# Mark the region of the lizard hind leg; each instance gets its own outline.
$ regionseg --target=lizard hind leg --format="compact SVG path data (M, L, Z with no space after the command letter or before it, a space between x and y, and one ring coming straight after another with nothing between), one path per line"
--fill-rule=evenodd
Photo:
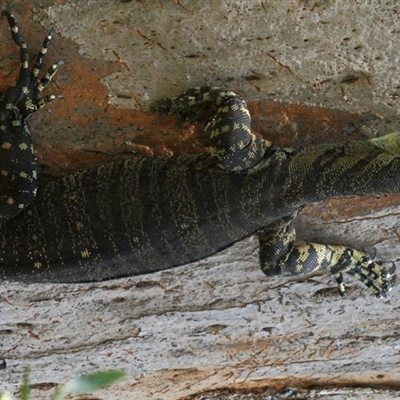
M204 86L189 89L180 96L159 100L152 109L162 114L172 114L177 115L183 120L197 122L203 114L205 109L211 105L217 109L215 113L211 118L207 129L212 154L218 158L222 166L229 171L244 171L256 165L263 157L266 151L272 144L253 134L251 130L251 118L245 101L233 92L224 90L217 87Z
M343 280L343 272L351 275L367 286L376 297L386 297L387 293L394 287L396 280L393 267L389 270L380 264L372 261L368 254L348 247L296 241L296 234L293 223L296 213L277 221L259 234L260 250L260 267L267 276L280 276L284 277L301 276L316 272L329 272L333 274L337 282L340 295L345 296L345 288Z

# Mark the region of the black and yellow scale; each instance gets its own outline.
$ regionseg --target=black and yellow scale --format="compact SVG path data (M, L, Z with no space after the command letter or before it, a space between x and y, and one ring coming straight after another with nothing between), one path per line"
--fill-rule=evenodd
M300 276L315 271L332 272L338 282L340 293L344 294L342 273L346 272L361 281L378 297L385 296L395 283L394 272L371 260L369 254L346 247L296 241L293 220L304 205L328 199L359 195L376 195L400 192L400 134L396 133L370 140L317 146L297 151L277 147L253 134L250 128L250 116L245 102L235 93L212 87L193 88L180 96L159 101L154 108L160 113L176 114L185 119L194 119L205 106L214 105L216 110L207 127L212 153L174 158L165 156L118 161L64 177L37 188L36 166L31 137L26 121L27 117L59 96L41 97L41 93L63 62L55 63L42 78L38 78L51 35L47 36L32 69L28 69L28 51L19 33L15 17L3 11L9 22L13 38L20 50L21 67L17 84L0 95L0 281L8 280L30 282L79 282L98 281L163 270L204 258L254 233L259 234L261 270L268 276Z

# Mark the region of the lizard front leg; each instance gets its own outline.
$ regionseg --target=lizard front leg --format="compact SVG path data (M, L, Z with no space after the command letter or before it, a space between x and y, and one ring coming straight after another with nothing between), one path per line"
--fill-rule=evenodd
M219 159L221 165L228 171L244 171L256 165L264 156L267 150L273 147L271 143L253 134L251 130L251 118L245 101L234 92L221 89L216 87L203 86L189 89L180 96L160 100L154 105L153 109L161 114L167 114L178 115L181 120L196 122L200 119L205 109L211 106L216 108L216 112L212 116L206 128L212 153Z
M32 202L35 196L37 188L36 163L31 136L26 120L32 113L61 96L49 95L41 98L42 90L47 86L58 69L65 62L61 60L51 66L45 75L40 80L38 76L42 67L44 57L52 37L52 29L46 37L31 70L29 68L27 47L20 34L15 17L7 11L3 11L1 15L6 17L9 23L13 40L20 50L20 60L21 66L16 84L0 94L0 224L12 218Z
M365 284L376 297L386 297L387 293L394 287L396 280L394 269L388 270L379 263L373 262L368 254L348 247L307 242L296 242L296 234L293 222L297 214L282 218L259 234L260 250L260 267L267 276L301 276L316 272L329 272L333 274L338 284L338 289L341 295L345 296L345 288L342 274L347 273Z

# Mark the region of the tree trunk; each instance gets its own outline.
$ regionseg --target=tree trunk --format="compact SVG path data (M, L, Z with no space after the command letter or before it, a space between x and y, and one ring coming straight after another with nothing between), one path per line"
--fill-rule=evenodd
M299 147L323 142L377 136L398 129L398 33L400 29L396 2L351 2L338 6L336 2L262 1L183 1L131 2L110 0L65 2L43 1L43 6L24 0L13 6L21 31L33 55L51 24L58 29L46 60L48 65L62 57L68 60L48 92L65 96L33 117L30 124L43 174L54 175L137 152L146 155L195 152L201 149L193 125L178 126L172 117L159 122L157 115L145 113L150 102L200 84L215 84L235 90L250 102L255 131L280 145ZM198 398L239 399L251 392L260 399L270 394L280 394L286 398L320 398L324 395L337 399L394 398L399 386L399 291L395 288L387 299L375 299L362 285L346 275L347 298L340 298L333 276L310 277L301 280L267 279L258 268L257 238L251 237L212 257L185 266L158 273L96 284L25 284L0 282L0 356L7 360L7 368L0 371L0 390L16 391L21 381L24 364L29 366L34 399L48 398L58 385L79 374L108 369L126 369L129 379L96 395L108 399L171 399ZM383 196L377 199L348 199L306 207L297 224L299 238L345 244L365 249L386 263L399 261L400 196ZM1 90L9 86L16 77L17 53L3 18L1 30Z

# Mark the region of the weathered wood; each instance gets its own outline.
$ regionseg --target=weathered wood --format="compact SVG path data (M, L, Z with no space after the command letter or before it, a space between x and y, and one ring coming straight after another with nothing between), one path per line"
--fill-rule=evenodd
M400 325L397 315L400 299L396 288L388 299L376 300L357 281L347 278L348 296L343 299L339 297L333 278L328 276L311 277L304 282L266 279L257 267L257 238L250 238L217 255L197 263L160 273L99 284L69 285L32 285L10 284L1 286L1 320L0 324L2 357L6 357L9 367L1 373L1 389L14 390L21 377L22 366L26 364L31 366L31 380L37 385L36 398L45 398L54 385L78 374L100 369L118 368L127 370L130 378L116 390L109 390L106 397L112 399L175 399L208 390L230 389L351 386L356 385L382 387L396 385L400 357L397 351ZM346 243L366 237L377 218L399 224L400 208L391 208L376 215L366 216L357 224L340 220L335 227L346 233L342 238ZM322 228L309 217L300 222L310 233Z
M149 102L198 84L217 84L234 90L253 102L256 129L280 145L299 144L302 134L310 144L332 139L334 134L341 139L357 137L362 133L374 136L400 129L398 85L398 33L400 29L396 2L349 2L338 5L334 2L254 2L240 1L202 2L161 0L156 2L118 2L111 0L65 2L44 1L45 9L27 0L12 5L29 46L38 47L50 25L55 24L60 34L55 36L48 60L68 59L56 82L65 99L30 120L40 163L63 169L85 164L88 158L97 162L111 159L117 151L146 153L191 151L199 145L193 138L191 128L172 131L173 121L163 121L161 128L157 118L139 111L127 112L124 108L145 109ZM395 288L388 299L377 300L355 281L347 278L348 297L339 298L332 278L324 275L300 281L269 280L259 271L255 238L251 238L209 259L162 273L99 284L83 285L40 285L0 284L0 357L6 358L9 367L0 373L0 390L17 390L24 365L30 365L34 399L46 398L59 384L80 373L115 368L128 370L128 381L95 396L111 399L181 399L194 394L218 389L229 399L226 389L255 391L261 388L303 390L308 396L334 393L337 399L394 398L399 383L399 290ZM299 224L301 236L362 247L377 252L378 259L399 262L399 197L367 200L344 200L306 209ZM2 61L0 85L7 88L14 78L12 72L16 67L15 48L6 29L0 29Z

